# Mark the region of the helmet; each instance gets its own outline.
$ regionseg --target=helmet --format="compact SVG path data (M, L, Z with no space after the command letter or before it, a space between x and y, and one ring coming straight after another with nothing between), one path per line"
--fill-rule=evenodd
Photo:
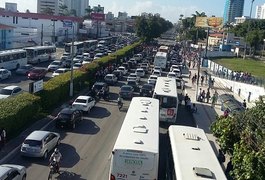
M57 153L59 152L59 149L57 148L55 148L54 152Z

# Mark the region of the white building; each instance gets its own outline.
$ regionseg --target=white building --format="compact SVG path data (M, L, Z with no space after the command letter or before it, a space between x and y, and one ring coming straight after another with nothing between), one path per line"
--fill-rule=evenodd
M106 16L105 20L108 21L115 19L114 18L114 14L112 12L108 12L105 16Z
M235 21L234 25L242 24L243 23L248 19L250 19L250 17L248 16L244 16L240 17L235 17Z
M88 8L89 4L89 0L64 0L64 4L67 6L69 11L71 11L71 9L75 10L76 11L76 15L82 17L80 16L84 16L86 13L85 9Z
M8 11L17 12L17 3L13 3L7 2L5 4L5 10Z
M42 13L46 10L45 9L49 8L53 11L54 15L60 15L58 14L62 12L61 11L59 7L63 5L64 4L64 0L38 0L37 3L37 13Z
M81 18L69 16L58 16L50 15L35 13L25 13L5 11L0 11L0 23L10 26L15 27L14 31L13 44L25 44L28 42L33 42L37 44L41 44L41 35L43 32L43 40L42 42L46 41L51 42L61 42L65 40L69 40L72 36L72 28L68 26L72 22L74 25L74 29L75 37L78 32L78 24L83 22L83 19Z
M121 20L126 20L128 16L128 13L126 12L118 12L118 19Z
M264 4L260 6L256 6L256 11L255 18L258 19L265 19L265 2Z

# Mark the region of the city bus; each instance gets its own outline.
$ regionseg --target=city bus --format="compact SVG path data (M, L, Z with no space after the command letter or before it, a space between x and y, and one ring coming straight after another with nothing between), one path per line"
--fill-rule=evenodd
M153 62L154 66L162 67L160 68L162 69L166 69L167 65L167 53L163 52L157 52L154 58L154 64Z
M16 49L12 50L0 51L0 68L2 69L6 69L11 70L16 69L27 64L27 59L26 50L20 49Z
M167 46L160 46L158 50L158 52L170 53L169 52L169 47Z
M177 91L176 80L173 78L162 77L158 77L156 83L155 88L153 94L153 98L158 99L159 101L159 106L160 122L175 123L176 121L178 109L179 99L178 101Z
M107 46L113 43L113 38L111 37L106 37L102 38L99 38L98 40L98 44L100 44L104 46Z
M159 101L156 99L145 97L134 97L131 102L124 120L111 154L111 160L109 178L111 180L117 180L148 179L153 180L158 179L159 151Z
M167 159L167 180L207 180L212 179L221 180L225 180L227 179L224 172L210 143L203 129L198 128L194 127L175 125L171 125L168 130L170 143L169 157Z
M93 51L97 48L98 41L96 40L88 40L84 41L84 52L88 52Z
M84 50L84 42L79 42L75 41L73 44L73 49L74 53L73 51L74 56L81 54L83 54ZM65 46L65 52L70 53L72 52L71 47L72 49L72 42L68 43L66 43Z
M23 48L26 50L27 54L27 59L28 63L35 64L51 60L55 59L56 53L56 47L54 46L33 46L35 47L31 47Z

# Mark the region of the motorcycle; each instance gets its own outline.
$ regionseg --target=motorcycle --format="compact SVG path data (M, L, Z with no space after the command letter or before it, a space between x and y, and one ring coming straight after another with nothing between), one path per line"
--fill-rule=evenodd
M54 158L50 163L50 170L49 174L48 179L52 179L53 174L59 173L59 167L57 162Z
M123 106L123 103L120 101L118 101L118 107L120 111Z

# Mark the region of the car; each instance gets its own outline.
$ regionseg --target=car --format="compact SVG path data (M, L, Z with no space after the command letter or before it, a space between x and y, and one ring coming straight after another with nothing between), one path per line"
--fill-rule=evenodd
M78 96L75 100L72 105L72 107L78 110L80 110L86 113L89 113L94 106L95 106L96 102L94 98L90 96Z
M156 75L150 75L150 76L147 82L149 83L147 84L154 84L155 86L158 76Z
M134 80L138 82L140 82L140 77L136 75L138 74L135 73L130 73L128 77L127 76L127 81Z
M140 69L141 67L145 72L147 74L149 70L149 65L148 67L147 63L143 63L140 65Z
M120 89L119 94L121 98L127 99L131 99L133 96L134 88L132 86L128 85L123 85Z
M0 69L0 80L2 80L10 78L12 74L10 73L12 72L6 69Z
M168 72L167 77L170 78L177 78L177 75L173 72Z
M77 123L81 122L83 114L81 110L77 110L77 109L70 107L66 107L68 108L63 108L54 119L54 120L56 124L56 128L61 128L68 127L74 129L75 129Z
M170 72L174 72L175 73L177 77L181 77L181 70L177 68L174 69Z
M84 58L83 63L82 61L82 65L91 63L93 60L92 58Z
M60 68L58 69L53 72L52 77L54 77L67 72L71 70L68 68Z
M49 71L54 71L61 67L65 66L64 65L63 61L59 61L58 60L51 62L47 69Z
M106 95L110 94L109 93L109 86L104 82L95 82L93 86L92 85L91 93L94 95L96 95L98 91L103 90L103 94Z
M161 76L161 71L157 70L154 70L152 74L153 75L155 75L159 77Z
M84 58L83 55L76 55L73 59L73 63L82 63Z
M129 85L133 87L135 92L138 92L139 90L139 85L137 81L135 80L129 80L128 82L127 80L127 85Z
M33 66L29 64L27 64L25 65L20 67L14 72L18 75L27 75L29 72L30 71L33 69Z
M60 144L60 136L58 133L54 132L38 130L34 131L26 137L23 143L22 143L20 151L22 156L35 157L41 157L45 159L48 157L48 153L51 151Z
M118 66L118 70L119 70L124 74L122 75L126 75L128 72L128 71L124 66L120 66L119 68Z
M140 96L148 97L152 97L153 95L154 89L154 85L152 84L147 83L143 85L140 90Z
M118 81L118 79L115 74L107 74L104 78L105 82L108 84L112 84L112 85L117 83Z
M96 59L98 59L104 56L104 54L100 52L98 53L96 53L94 57L94 61Z
M18 86L8 86L6 87L1 89L0 92L0 99L8 98L8 97L17 95L23 92L23 90Z
M137 75L137 76L141 77L141 78L145 76L145 72L144 69L141 68L137 68L135 71L135 72Z
M173 71L173 69L179 69L179 65L173 64L172 66L171 64L170 71Z
M40 69L35 69L31 70L28 74L28 78L32 80L38 80L42 79L46 76L47 72L47 70L42 68Z
M83 53L83 58L90 58L90 53Z
M123 76L122 71L118 70L115 70L111 73L117 76L116 77L119 79L117 80L121 80Z
M161 73L162 71L161 67L157 66L155 66L152 71L152 72L156 70L160 71Z
M76 69L74 70L79 69L82 67L82 63L76 63L74 64L73 65L73 69Z
M3 180L26 180L27 175L26 171L26 167L20 165L10 164L4 164L0 165L0 179Z

